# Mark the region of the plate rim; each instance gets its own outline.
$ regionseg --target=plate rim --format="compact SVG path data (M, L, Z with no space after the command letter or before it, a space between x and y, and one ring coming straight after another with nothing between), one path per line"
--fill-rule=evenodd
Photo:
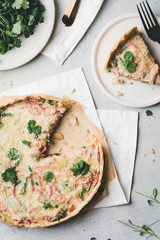
M130 18L139 17L138 13L134 12L130 13L127 13L113 19L102 28L93 44L91 55L91 68L94 78L95 81L101 91L109 98L115 102L122 105L127 107L138 108L143 108L151 106L156 104L160 102L160 98L156 100L152 100L149 104L140 104L136 103L136 104L128 102L125 100L117 98L117 97L110 94L100 81L100 79L96 70L97 67L96 62L96 57L98 46L103 36L107 30L108 29L117 22L123 19ZM158 16L157 17L159 20L160 18L159 16Z
M35 52L33 49L32 55L31 53L28 57L24 58L24 60L17 65L15 63L15 65L13 64L8 67L2 67L2 69L0 65L0 71L6 71L16 69L22 66L23 66L31 61L37 56L38 56L45 47L47 44L52 34L55 23L55 2L54 0L50 0L51 3L53 7L53 20L51 25L50 23L50 27L48 31L48 35L44 41L44 43L39 46Z

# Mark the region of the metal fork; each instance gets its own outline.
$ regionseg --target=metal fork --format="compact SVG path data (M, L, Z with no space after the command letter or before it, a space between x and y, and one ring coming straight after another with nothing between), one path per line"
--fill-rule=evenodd
M158 22L147 0L145 2L143 1L139 4L140 6L140 8L137 4L137 8L141 19L144 27L147 34L150 39L159 43L160 43L160 27Z

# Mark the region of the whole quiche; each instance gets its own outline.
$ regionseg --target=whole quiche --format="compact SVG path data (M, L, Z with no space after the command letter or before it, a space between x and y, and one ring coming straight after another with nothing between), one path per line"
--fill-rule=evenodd
M27 227L45 227L57 224L70 218L78 213L92 198L100 186L103 172L103 151L101 145L98 141L87 146L83 146L75 151L69 150L66 154L57 152L50 154L48 152L49 146L54 143L52 139L52 135L59 124L65 113L71 106L67 101L49 96L26 96L24 97L8 97L1 100L0 105L0 215L1 219L11 224Z

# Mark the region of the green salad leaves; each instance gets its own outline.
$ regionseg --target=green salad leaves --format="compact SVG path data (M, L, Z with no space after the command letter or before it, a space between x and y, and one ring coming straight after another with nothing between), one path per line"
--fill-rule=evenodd
M45 6L38 0L0 0L0 54L5 54L6 52L14 47L20 48L21 46L21 41L20 37L23 36L27 38L34 33L35 26L40 23L44 22L43 14L45 10Z

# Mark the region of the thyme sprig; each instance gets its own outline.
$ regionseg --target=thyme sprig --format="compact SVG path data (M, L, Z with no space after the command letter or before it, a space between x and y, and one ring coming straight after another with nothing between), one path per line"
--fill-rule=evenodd
M157 199L158 192L156 188L154 188L152 194L152 196L150 196L143 194L139 192L135 192L138 194L147 198L149 199L147 201L148 203L150 206L152 202L153 203L160 204L160 201L158 200Z
M139 226L135 224L130 220L128 220L128 223L118 220L116 221L120 223L121 223L126 226L130 228L135 232L139 233L140 236L147 236L146 239L147 239L151 237L156 237L154 238L160 239L160 237L151 229L151 225L152 226L155 224L160 221L160 219L158 220L153 223L149 225L145 225Z

